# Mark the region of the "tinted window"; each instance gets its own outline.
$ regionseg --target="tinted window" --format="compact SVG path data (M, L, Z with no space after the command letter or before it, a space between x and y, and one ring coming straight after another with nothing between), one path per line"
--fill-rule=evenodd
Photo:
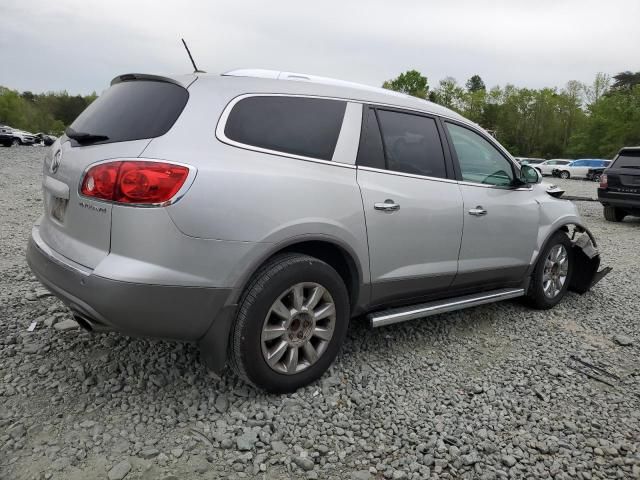
M188 91L182 87L171 83L155 81L136 80L123 82L113 85L84 110L70 126L76 132L107 136L108 140L94 143L109 143L157 137L167 132L173 125L181 113L188 100Z
M230 139L244 144L281 152L331 161L341 128L346 105L343 101L299 97L265 96L263 97L251 97L240 100L234 107L229 116L225 128L225 135Z
M385 163L383 147L375 110L367 107L363 113L363 120L360 145L358 151L357 164L381 169L385 169Z
M640 169L640 151L628 151L621 153L615 161L613 166L617 168L627 168Z
M378 110L378 117L380 124L386 156L386 163L389 170L401 172L442 178L446 177L445 161L441 142L434 119L415 115L383 110Z
M508 186L512 184L514 177L512 165L491 143L478 134L466 128L454 124L446 123L458 159L463 181L501 186Z
M583 167L587 165L587 162L583 160L579 160L581 161L576 161L571 164L572 167Z

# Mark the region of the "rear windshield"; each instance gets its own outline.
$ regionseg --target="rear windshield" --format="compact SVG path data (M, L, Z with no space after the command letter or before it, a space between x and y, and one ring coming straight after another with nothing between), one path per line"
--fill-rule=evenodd
M258 96L242 99L236 104L229 115L225 128L226 137L237 142L247 145L285 153L325 160L331 160L336 146L346 107L346 103L342 101L315 98L276 96Z
M188 91L181 86L166 82L137 80L118 83L108 89L78 116L71 126L74 131L94 135L105 136L109 139L95 143L110 143L158 137L166 133L173 125L181 113L188 100Z
M613 167L618 168L629 168L640 169L640 151L627 151L621 153L614 163Z

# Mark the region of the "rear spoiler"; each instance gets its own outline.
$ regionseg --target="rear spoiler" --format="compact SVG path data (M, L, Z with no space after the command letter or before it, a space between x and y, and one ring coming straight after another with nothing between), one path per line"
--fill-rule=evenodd
M198 77L195 75L186 75L182 76L188 81L182 82L174 78L166 77L157 75L134 73L130 73L117 76L111 81L110 85L112 86L123 82L140 80L145 81L151 81L168 83L176 85L187 89Z

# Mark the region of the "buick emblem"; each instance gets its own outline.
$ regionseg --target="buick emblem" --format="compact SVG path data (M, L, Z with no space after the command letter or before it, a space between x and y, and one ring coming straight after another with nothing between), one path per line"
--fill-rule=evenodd
M50 172L55 174L59 168L60 164L61 164L62 154L61 150L59 150L54 154L50 167Z

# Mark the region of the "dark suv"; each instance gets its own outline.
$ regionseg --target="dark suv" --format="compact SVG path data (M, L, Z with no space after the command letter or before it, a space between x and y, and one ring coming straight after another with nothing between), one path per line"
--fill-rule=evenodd
M604 207L604 215L607 221L620 222L626 215L640 216L640 146L638 147L626 147L620 150L610 167L605 170L601 177L597 196Z

